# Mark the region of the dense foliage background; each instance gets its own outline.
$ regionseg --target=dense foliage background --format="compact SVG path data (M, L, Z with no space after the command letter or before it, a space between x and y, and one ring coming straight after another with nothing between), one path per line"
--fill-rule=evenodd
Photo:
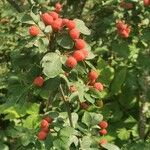
M87 65L89 67L94 67L100 72L100 76L98 80L104 84L105 90L100 93L94 93L99 100L93 101L90 94L84 95L90 106L88 111L80 111L76 103L72 106L73 112L73 120L75 125L79 117L84 114L84 120L82 117L82 122L89 126L87 114L93 112L99 115L102 114L104 118L109 124L108 133L105 137L110 143L114 143L123 150L150 150L150 7L143 4L143 0L125 0L126 3L132 3L132 9L124 8L120 7L120 0L62 0L63 6L62 16L71 19L78 18L84 21L87 27L91 30L91 34L88 36L83 35L84 38L91 47L91 58L94 58ZM75 145L71 145L70 149L79 149L77 140L76 134L72 128L67 127L61 128L63 120L67 125L67 116L65 112L65 106L57 100L60 96L57 88L61 81L58 77L52 78L45 77L45 83L43 88L35 88L32 84L35 77L42 74L41 60L47 51L47 47L48 41L44 36L32 38L28 32L29 26L36 23L41 28L45 28L42 23L37 21L39 12L44 12L52 10L57 1L53 0L2 0L0 3L0 57L1 64L0 73L0 150L29 150L33 149L44 150L51 150L53 145L57 150L65 150L69 138L65 139L68 133ZM39 129L39 123L44 114L48 114L55 118L52 127L52 134L43 142L37 141L36 136ZM91 140L87 135L91 134L97 142L99 139L95 132L94 126L90 132L86 135L88 128L84 125L78 124L78 128L85 134L80 142L81 150L96 150L97 146L92 148L89 144ZM131 32L128 38L123 38L117 33L116 24L117 20L124 20L131 28ZM74 79L77 70L84 78L82 79L86 81L85 72L85 68L81 65L72 74L71 84L75 84ZM82 89L86 88L80 82L75 83L79 88L79 97L83 96ZM49 104L49 96L53 99L53 109ZM68 97L73 101L74 95ZM46 32L51 31L48 27ZM60 133L56 136L55 131ZM89 34L88 28L85 32ZM67 79L63 76L66 81Z

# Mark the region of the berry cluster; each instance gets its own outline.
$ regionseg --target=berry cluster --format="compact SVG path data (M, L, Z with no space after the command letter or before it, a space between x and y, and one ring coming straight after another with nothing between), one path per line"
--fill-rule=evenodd
M99 91L103 91L104 88L102 83L98 82L96 82L97 78L98 78L98 74L95 70L91 70L91 72L89 72L88 76L89 80L89 84L95 88L95 89Z
M131 30L129 26L128 25L123 22L125 21L118 21L116 24L117 30L119 35L124 38L128 38Z
M107 132L106 128L108 127L108 123L107 122L103 120L104 121L99 122L98 126L100 127L99 134L103 136L107 134ZM107 140L105 139L101 139L100 144L100 145L108 143L107 142Z
M51 117L47 117L43 119L42 120L40 124L40 131L37 136L38 140L45 140L49 132L49 127L51 124L53 119Z
M44 82L44 80L42 76L39 76L35 78L33 82L33 84L38 87L39 87L43 86Z
M123 0L120 4L120 7L126 9L132 9L133 8L133 4L132 3L128 3L124 1Z
M150 6L150 0L143 0L144 6Z

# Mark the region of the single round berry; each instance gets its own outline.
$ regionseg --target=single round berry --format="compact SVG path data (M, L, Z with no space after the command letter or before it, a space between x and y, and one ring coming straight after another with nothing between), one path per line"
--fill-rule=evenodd
M46 25L52 25L53 21L53 17L48 14L49 13L45 13L41 15L41 17L43 21Z
M70 30L74 29L76 27L76 23L72 20L69 20L66 24L67 28Z
M144 6L149 6L150 4L150 0L143 0L144 4Z
M44 119L43 118L40 124L40 127L43 128L48 128L49 127L49 123Z
M76 59L74 57L70 56L69 56L66 61L66 66L71 67L69 68L73 68L76 67L77 63Z
M85 58L85 57L84 53L80 50L76 50L75 52L74 50L73 56L76 60L77 62L80 61L84 60Z
M92 81L97 79L98 78L98 74L97 71L93 70L91 70L88 75L89 80Z
M44 82L44 80L42 76L39 76L35 78L33 82L33 84L38 87L39 87L43 86Z
M77 91L77 89L75 85L71 85L69 91L70 89L71 94L72 93Z
M45 117L44 120L45 120L50 124L51 124L53 120L54 119L49 116Z
M45 140L45 138L46 138L48 133L44 131L40 131L37 136L38 140Z
M99 129L99 134L102 135L106 135L107 134L107 130L105 129L101 129L100 131Z
M45 127L40 129L42 130L41 131L48 133L49 132L49 128Z
M83 102L81 103L80 104L80 108L86 110L87 110L89 106L87 102Z
M104 121L102 121L98 124L101 129L104 129L108 127L108 123L107 122L103 120Z
M56 31L60 30L62 26L62 20L63 19L59 18L55 20L54 20L52 24L52 28Z
M107 140L105 139L101 139L99 144L102 145L107 144Z
M103 84L99 82L97 82L93 85L95 86L93 87L99 91L103 91Z
M65 26L69 20L70 19L64 18L62 21L62 25Z
M80 35L80 31L78 29L74 28L75 29L70 30L69 34L70 36L73 40L78 39Z
M81 49L81 50L83 53L86 59L88 57L89 53L86 49Z
M58 14L62 9L62 4L58 3L56 3L55 6L55 10Z
M53 11L49 13L50 17L51 15L53 19L54 20L58 19L59 16L58 13L57 13Z
M84 40L80 39L76 39L75 44L76 49L83 49L85 46L86 45Z
M32 36L37 36L40 32L38 27L34 25L30 27L29 30L29 34Z

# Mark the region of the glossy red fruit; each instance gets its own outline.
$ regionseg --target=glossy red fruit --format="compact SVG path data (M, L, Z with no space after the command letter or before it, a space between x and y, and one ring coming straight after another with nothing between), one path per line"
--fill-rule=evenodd
M98 78L98 74L97 71L93 70L91 70L88 75L89 80L92 81L97 79Z
M76 23L72 20L69 20L66 24L67 28L70 30L74 29L76 27Z
M104 129L108 127L108 123L107 122L103 120L104 121L99 122L99 124L98 124L101 129Z
M107 144L107 140L105 139L101 139L99 143L101 145Z
M56 31L60 30L62 26L62 20L63 19L59 18L55 20L54 20L52 24L52 28Z
M70 89L71 94L72 93L77 91L77 89L75 85L71 85L69 91Z
M105 129L101 129L100 131L99 129L99 134L102 135L106 135L107 134L107 130Z
M70 36L73 40L78 39L80 35L80 31L78 29L74 28L75 29L70 30L69 34Z
M52 123L53 119L52 117L48 116L43 119L46 120L50 125Z
M48 128L49 126L49 124L47 120L43 119L42 120L40 124L40 127L43 128Z
M87 110L89 106L87 102L83 102L81 103L80 104L80 108L86 110Z
M62 3L61 5L59 2L55 4L55 11L58 13L61 11L63 6L62 7Z
M95 86L93 87L99 91L103 91L103 84L99 82L97 82L93 85Z
M120 30L124 30L128 27L127 26L123 21L118 21L116 24L117 29Z
M39 76L35 78L33 82L33 84L38 87L39 87L43 86L44 82L44 80L42 76Z
M40 32L38 27L34 25L30 27L29 30L29 34L32 36L37 36Z
M81 50L83 53L85 58L87 58L89 54L89 52L85 49L81 49Z
M48 133L49 132L49 128L45 127L46 128L41 128L41 131Z
M84 40L82 39L76 39L75 44L76 49L84 49L86 44Z
M77 64L77 62L75 58L71 56L70 55L66 61L66 66L68 66L70 68L75 68Z
M144 6L149 6L150 4L150 0L143 0L144 4Z
M43 21L46 25L52 25L53 21L53 17L48 14L49 13L45 13L41 15L41 17Z
M58 19L59 16L58 13L57 13L53 11L49 13L50 17L51 15L53 19L54 20Z
M73 56L76 60L77 62L80 61L84 60L85 59L85 55L84 55L83 51L79 50L75 50L77 51L74 51Z
M40 131L37 136L38 140L45 140L47 136L48 133L44 131Z
M64 18L62 21L62 25L65 26L69 20L70 19Z

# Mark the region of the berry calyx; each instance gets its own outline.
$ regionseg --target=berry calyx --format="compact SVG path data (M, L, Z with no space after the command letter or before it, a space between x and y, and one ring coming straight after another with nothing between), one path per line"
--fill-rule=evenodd
M89 106L87 102L83 102L81 103L80 104L80 108L86 110L87 110Z
M48 128L49 127L49 123L44 119L43 118L40 124L40 127L43 128Z
M71 94L72 93L77 91L77 89L75 85L71 85L69 91L70 89Z
M49 13L50 17L51 15L54 20L58 19L59 15L55 12L53 11Z
M102 135L106 135L107 134L107 130L105 129L101 129L100 131L99 129L99 134Z
M105 139L101 139L99 143L101 145L107 144L107 140Z
M99 91L103 91L103 84L99 82L97 82L93 85L95 86L93 87Z
M34 25L30 27L29 30L29 34L32 36L37 36L40 32L38 27Z
M101 129L106 129L108 127L108 123L107 122L103 120L104 121L102 121L98 124Z
M74 50L73 56L76 60L77 61L81 61L85 59L85 57L84 53L80 50L76 50L75 52Z
M72 20L69 20L66 24L67 28L70 30L74 29L76 27L76 23Z
M44 80L42 76L39 76L35 78L33 82L33 84L38 87L39 87L43 86L44 82Z
M69 56L66 61L66 66L67 66L71 68L75 68L77 64L77 61L74 57L70 56Z
M52 25L53 21L53 17L47 13L45 13L41 15L41 17L43 21L46 25Z
M45 117L44 120L45 120L50 124L51 124L53 120L54 119L49 116Z
M97 71L93 70L91 70L88 75L89 80L92 81L97 79L98 78L98 74Z
M80 34L79 30L75 28L75 29L70 30L69 34L72 39L74 40L79 38Z
M40 131L37 136L38 140L45 140L45 139L47 136L47 132L41 131Z
M82 39L76 39L75 44L76 49L81 49L85 48L85 41Z

